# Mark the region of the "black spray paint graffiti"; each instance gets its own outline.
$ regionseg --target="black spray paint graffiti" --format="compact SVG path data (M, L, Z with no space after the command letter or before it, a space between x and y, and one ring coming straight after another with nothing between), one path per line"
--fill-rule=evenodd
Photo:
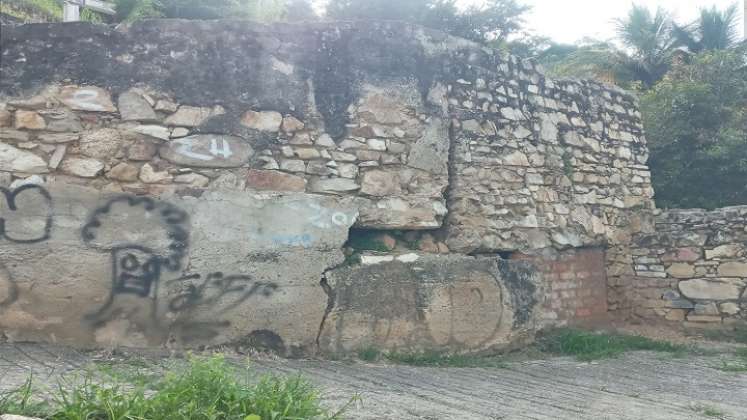
M185 342L207 341L219 335L222 330L230 326L230 321L221 319L221 315L254 297L270 297L279 288L275 283L255 281L250 275L227 275L220 271L207 274L177 274L183 269L189 244L188 215L174 205L145 197L121 196L110 200L92 213L81 232L83 241L92 248L108 251L111 257L111 291L107 301L100 309L86 318L96 327L102 327L112 320L123 317L152 343L161 342L169 337ZM163 279L169 271L175 279Z
M152 297L154 306L159 281L163 270L180 271L188 246L189 235L187 230L188 216L184 211L168 203L159 202L147 197L120 196L110 200L103 206L94 211L82 229L82 240L91 247L109 251L111 255L112 273L112 289L108 300L100 310L89 317L99 319L105 316L119 294L130 294L145 298ZM155 305L151 314L155 315Z
M32 184L27 184L12 190L0 187L1 198L0 207L0 241L5 240L13 243L22 244L38 243L50 239L52 224L52 202L50 194L41 186ZM19 203L24 203L22 209Z
M270 282L252 282L252 277L245 275L230 275L226 276L221 272L215 272L207 275L200 284L195 284L195 280L200 280L202 276L198 274L186 275L168 282L178 284L184 289L169 301L169 311L179 312L193 308L199 305L212 305L218 302L224 297L233 295L234 301L218 309L222 313L234 308L249 298L255 295L270 297L278 288L277 284Z
M171 328L177 331L181 341L186 343L200 341L204 342L211 340L220 334L220 331L230 326L230 321L218 319L212 320L195 320L192 315L201 308L210 308L210 318L216 318L243 303L253 296L269 298L278 288L277 284L269 282L255 282L249 275L225 275L221 272L213 272L203 278L200 274L189 274L166 283L180 289L174 297L169 300L168 309L179 317Z

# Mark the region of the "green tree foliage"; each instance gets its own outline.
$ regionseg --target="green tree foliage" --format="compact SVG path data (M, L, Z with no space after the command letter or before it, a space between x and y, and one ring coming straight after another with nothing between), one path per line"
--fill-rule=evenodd
M450 34L482 43L495 42L506 42L509 36L519 32L523 24L523 15L530 9L516 0L490 0L479 6L475 6L463 11L457 8L455 0L331 0L327 7L327 16L334 19L350 20L355 19L376 19L405 21L444 31Z
M660 207L695 207L712 208L730 205L747 204L747 69L744 49L704 52L694 57L691 63L682 65L672 70L663 81L641 96L641 107L651 153L650 164L657 203Z
M644 6L634 5L626 17L617 21L617 30L619 39L632 51L625 62L619 64L628 71L633 72L635 79L640 81L647 87L651 87L666 74L669 68L672 48L675 44L675 39L671 31L672 23L668 13L659 7L654 14Z
M715 6L701 9L699 19L687 25L682 26L675 24L673 26L673 33L679 45L686 47L691 52L696 53L708 50L714 50L727 49L736 47L739 42L740 36L737 26L739 18L739 11L736 4L735 4L722 11L718 10Z
M272 21L281 20L286 12L286 1L282 0L213 0L209 1L199 0L115 0L117 11L116 21L130 21L141 19L162 17L167 18L196 19L223 19L227 18L244 19L249 19L261 21ZM307 0L291 0L298 9L298 4Z
M115 4L117 12L114 17L105 16L86 8L81 9L80 15L81 21L98 22L130 22L141 19L152 18L213 19L248 19L265 22L284 20L293 21L318 19L311 6L310 0L132 0L109 0ZM57 22L62 20L62 0L0 0L0 12L13 16L25 22Z
M608 82L613 81L624 88L631 88L635 86L636 76L630 57L622 50L611 43L587 38L578 45L558 44L553 44L538 55L538 60L546 69L548 74L555 77L568 78L600 79Z

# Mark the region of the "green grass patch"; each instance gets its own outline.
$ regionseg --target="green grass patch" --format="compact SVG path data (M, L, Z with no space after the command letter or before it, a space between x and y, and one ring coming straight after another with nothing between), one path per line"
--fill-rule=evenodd
M707 417L716 418L725 418L725 412L715 407L706 405L695 405L692 409L696 412L701 414Z
M96 380L90 372L81 378L74 378L59 384L51 393L51 403L32 402L35 391L30 380L19 389L0 397L0 412L11 414L30 415L52 420L124 420L137 419L168 420L256 420L339 419L345 408L333 413L322 406L319 391L309 382L301 376L282 377L269 375L256 378L250 369L238 369L226 362L223 357L216 356L208 358L191 358L185 366L172 368L158 380L144 384L135 384L120 381L116 376L110 381Z
M368 347L358 350L357 354L359 359L370 362L378 360L381 356L381 352L377 349L373 347Z
M392 363L422 367L450 367L473 368L505 368L507 365L504 359L498 356L463 355L432 351L425 351L421 352L393 352L381 353L381 358Z
M740 373L747 373L747 348L740 348L735 351L736 360L722 361L722 365L716 368L725 372Z
M464 355L433 351L407 352L400 352L392 351L386 352L371 346L359 349L357 352L358 359L368 362L384 361L396 364L407 365L421 367L506 367L505 361L502 357L494 356Z
M537 345L542 352L558 355L573 356L582 361L588 361L616 357L628 351L639 351L643 350L669 353L674 356L682 356L688 351L688 347L667 342L655 340L640 336L620 334L600 333L586 331L575 329L566 328L546 331L538 340Z
M46 415L50 409L48 404L40 400L34 396L33 379L31 375L21 386L14 390L0 395L0 414L15 414L36 417L41 417Z

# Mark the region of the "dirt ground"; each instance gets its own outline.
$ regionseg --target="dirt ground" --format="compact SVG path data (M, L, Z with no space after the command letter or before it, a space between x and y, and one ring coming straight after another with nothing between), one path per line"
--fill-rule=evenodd
M251 362L258 371L286 374L302 373L323 389L326 403L333 407L342 406L358 393L362 399L346 413L349 419L539 419L545 420L610 419L641 420L728 419L747 420L747 373L726 372L719 368L733 355L721 347L704 355L676 358L667 354L647 352L630 352L619 358L588 363L565 357L509 362L503 368L428 368L344 361L288 360L262 357ZM52 384L93 364L136 365L158 369L175 356L169 353L133 351L121 353L83 352L60 346L37 344L0 344L0 391L18 387L32 372L37 381ZM228 357L237 363L243 363L244 357L236 355Z

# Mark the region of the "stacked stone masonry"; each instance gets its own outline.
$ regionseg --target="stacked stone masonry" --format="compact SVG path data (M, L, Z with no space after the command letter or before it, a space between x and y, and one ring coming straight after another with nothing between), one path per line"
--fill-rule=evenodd
M656 233L637 235L633 252L636 289L636 315L647 318L663 318L670 321L683 322L690 327L702 327L728 325L744 321L747 310L747 206L725 208L713 211L697 210L673 210L661 212L656 218Z
M60 341L81 345L190 345L239 342L270 347L285 354L349 351L371 345L394 349L486 350L525 342L537 328L632 311L639 295L633 261L640 257L639 238L653 233L653 205L645 142L635 98L621 90L586 81L556 81L546 78L535 65L441 33L397 23L327 23L265 26L240 22L157 20L126 25L54 24L3 26L0 74L0 184L4 197L0 231L0 333L10 339ZM348 246L349 230L381 230L385 248L363 253Z

